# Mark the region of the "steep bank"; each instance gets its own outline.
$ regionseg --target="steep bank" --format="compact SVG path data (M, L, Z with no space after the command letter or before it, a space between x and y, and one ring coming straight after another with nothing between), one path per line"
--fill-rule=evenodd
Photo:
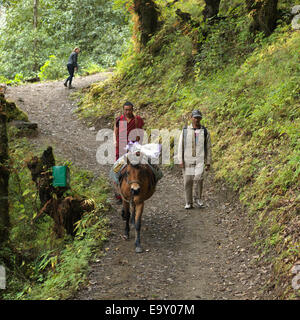
M206 40L199 39L199 30L173 20L166 23L159 33L151 40L147 48L141 52L130 51L119 63L117 75L109 82L104 84L95 84L84 98L78 112L96 126L104 121L112 121L115 112L119 112L120 107L125 100L131 100L135 105L136 111L146 119L147 129L158 128L180 128L187 122L191 110L196 107L203 111L205 124L212 132L215 178L221 181L225 180L239 195L240 199L256 222L253 228L254 242L261 259L269 262L272 267L273 285L278 298L295 298L299 293L291 287L293 276L290 271L299 258L299 172L300 81L299 57L300 47L300 33L285 25L279 26L270 38L253 37L248 33L244 18L229 17L212 26Z

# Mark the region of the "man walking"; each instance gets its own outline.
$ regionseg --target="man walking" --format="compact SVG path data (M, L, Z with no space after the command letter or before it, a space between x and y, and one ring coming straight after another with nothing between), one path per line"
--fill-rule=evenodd
M129 141L142 143L143 137L143 133L141 130L144 125L144 120L139 116L133 114L133 104L127 100L123 106L123 113L121 116L117 117L115 122L114 129L114 140L116 151L116 161L127 152L125 147L128 145ZM119 204L122 203L121 199L122 199L120 195L116 193L115 196Z
M77 46L73 51L69 57L67 64L67 68L69 73L69 76L64 83L64 86L70 88L68 89L72 89L74 88L72 85L72 80L74 76L74 72L78 70L78 65L77 60L80 50ZM68 84L69 81L69 86Z
M137 141L142 142L143 136L142 132L137 132L140 130L137 130L136 135L134 133L133 137L130 137L130 131L137 129L142 129L144 125L144 120L139 116L133 114L133 104L130 102L126 102L123 106L123 114L116 119L114 127L114 134L116 150L116 160L118 160L120 156L124 155L126 152L126 147L130 140L133 142Z
M211 162L211 142L210 135L206 128L201 124L202 116L201 112L198 110L193 110L191 118L192 122L189 126L184 128L179 139L178 158L180 167L182 168L184 181L185 200L186 204L184 209L191 209L193 206L193 200L196 207L203 208L204 206L202 195L203 191L204 169L209 170ZM194 193L194 199L192 198Z

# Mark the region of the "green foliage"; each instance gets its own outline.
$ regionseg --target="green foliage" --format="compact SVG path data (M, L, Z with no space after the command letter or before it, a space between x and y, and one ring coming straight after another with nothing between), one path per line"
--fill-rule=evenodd
M17 73L17 75L16 73L13 79L9 79L5 77L2 75L0 75L0 83L5 83L11 85L17 85L22 84L24 79L23 74L21 74Z
M233 14L211 25L203 24L196 28L187 24L183 25L172 16L164 24L160 31L153 37L144 51L136 52L131 48L123 56L117 67L117 72L114 78L104 84L95 84L84 98L78 111L83 117L94 118L102 117L112 119L120 109L123 101L128 99L134 103L136 112L146 119L146 128L159 128L172 129L182 127L188 120L192 109L200 108L205 116L203 121L212 134L215 176L217 180L225 180L235 190L239 192L241 201L248 209L256 224L254 234L257 238L256 244L262 254L267 254L272 258L277 288L285 281L288 268L299 258L299 251L290 248L299 248L299 240L297 230L299 224L298 193L300 168L299 163L300 156L299 133L300 122L299 69L300 33L291 31L289 25L282 21L272 36L265 38L260 34L253 37L248 30L248 17L242 14L243 8L236 6L238 2L232 1L227 9L222 7L223 12L231 11ZM290 297L291 290L280 293L285 297Z
M65 73L64 67L59 60L55 55L50 55L48 60L45 63L40 69L40 71L38 75L41 80L53 80L58 79L63 77Z
M99 249L107 238L108 232L108 224L106 213L109 208L107 201L107 182L102 178L94 179L90 172L78 169L70 163L65 161L71 168L71 190L66 193L70 195L83 195L95 202L96 206L95 210L83 216L82 220L77 223L77 233L74 239L67 235L61 239L57 239L53 231L53 220L48 216L43 216L36 221L32 221L40 209L40 205L34 182L24 160L28 160L33 156L32 147L27 140L15 137L15 131L10 129L10 147L11 171L9 185L10 220L11 224L10 237L7 246L0 251L0 264L5 265L7 274L7 289L0 292L2 299L35 299L66 299L74 293L80 284L85 281L89 262L95 254L95 249ZM63 164L62 160L56 161Z
M113 1L95 0L87 0L83 1L75 0L50 1L44 0L39 0L38 30L33 30L33 2L29 0L9 2L6 11L6 22L0 30L0 74L7 79L14 79L16 73L23 74L24 78L30 78L37 75L40 68L48 64L50 56L56 56L55 64L51 65L44 79L52 79L56 76L60 77L67 74L66 63L69 55L75 46L79 46L81 50L79 61L80 71L93 63L105 68L113 66L116 60L121 54L130 35L125 14L119 9L112 9ZM41 71L43 77L45 72Z
M213 73L221 70L229 64L240 65L246 58L257 46L257 42L255 42L251 34L249 33L247 19L243 16L238 18L230 17L222 20L217 24L211 26L207 37L204 40L201 32L200 35L201 51L195 56L196 66L196 73L203 74Z
M96 74L94 73L104 72L105 70L104 68L97 64L93 62L89 62L86 66L86 67L83 68L82 71L85 75Z
M103 1L79 1L42 2L44 29L39 29L41 65L46 66L41 72L50 75L56 70L50 63L44 64L52 53L62 62L76 44L84 49L80 57L84 72L90 72L99 66L110 65L116 56L122 52L115 77L104 83L92 85L90 91L83 99L78 112L82 116L96 121L99 116L111 120L119 110L125 100L132 100L137 112L146 119L146 128L180 128L188 121L192 108L200 108L204 115L204 123L212 134L215 177L226 182L240 194L240 198L255 221L254 235L258 249L271 259L278 286L284 281L292 264L299 259L299 210L297 206L299 202L298 188L300 168L299 140L300 114L299 80L300 74L299 65L300 39L299 32L292 32L284 15L273 35L266 39L259 33L254 38L248 31L249 19L245 13L243 1L235 0L221 2L220 14L223 18L212 24L203 23L200 13L203 7L203 1L179 1L168 9L166 1L158 0L164 22L159 32L153 37L144 51L137 53L131 45L125 50L120 50L122 41L113 31L118 29L109 1L106 8ZM92 213L84 216L77 226L78 234L74 242L67 238L60 241L54 240L49 233L52 221L45 216L36 229L30 227L30 222L36 211L33 185L20 166L23 150L29 151L23 141L18 141L13 156L19 163L11 177L12 217L13 226L11 237L13 252L8 248L1 255L10 259L11 284L12 290L4 298L31 299L37 298L56 299L66 298L83 280L81 272L87 270L87 262L95 245L106 239L106 223L102 213L106 211L105 193L98 193L105 186L103 181L92 182L90 173L80 171L72 176L74 194L89 190L88 197L95 199L98 214ZM0 56L0 69L5 77L14 77L15 66L21 66L21 70L31 70L35 57L25 44L33 43L37 36L31 32L29 2L24 1L24 20L20 19L21 5L15 1L9 12L10 30L18 30L23 39L18 38L8 30L7 51ZM177 8L190 13L199 26L195 27L178 21L175 12ZM124 13L132 1L118 0L115 7ZM280 9L284 14L294 4L290 1L280 1ZM113 17L99 24L102 9L110 11ZM102 54L112 45L119 50L111 56ZM57 50L41 49L50 47L49 43L57 44ZM291 292L286 290L281 296L290 298ZM2 33L0 47L4 39ZM81 17L89 17L88 21Z

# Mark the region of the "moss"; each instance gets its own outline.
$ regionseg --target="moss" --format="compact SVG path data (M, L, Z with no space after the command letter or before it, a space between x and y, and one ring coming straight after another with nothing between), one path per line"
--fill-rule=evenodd
M3 94L0 94L0 103L3 107L5 111L7 118L8 122L15 120L19 120L28 122L29 121L28 116L27 114L18 108L14 102L12 102L5 100L5 98Z

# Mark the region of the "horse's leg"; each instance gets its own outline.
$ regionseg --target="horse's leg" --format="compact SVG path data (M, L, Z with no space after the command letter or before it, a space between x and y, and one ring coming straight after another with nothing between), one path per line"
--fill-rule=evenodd
M124 221L126 221L126 214L124 208L122 208L121 216Z
M140 253L143 251L140 242L140 238L141 222L142 214L144 206L143 202L142 204L140 204L136 205L135 212L135 227L136 233L135 231L136 236L135 239L136 253Z
M129 233L130 229L129 224L130 216L129 203L123 200L122 216L126 223L125 226L125 231L124 235L126 239L129 239Z
M136 214L135 215L136 209L134 202L131 204L131 210L132 208L131 213L131 217L130 221L132 225L133 224L134 226L135 222L135 218Z

